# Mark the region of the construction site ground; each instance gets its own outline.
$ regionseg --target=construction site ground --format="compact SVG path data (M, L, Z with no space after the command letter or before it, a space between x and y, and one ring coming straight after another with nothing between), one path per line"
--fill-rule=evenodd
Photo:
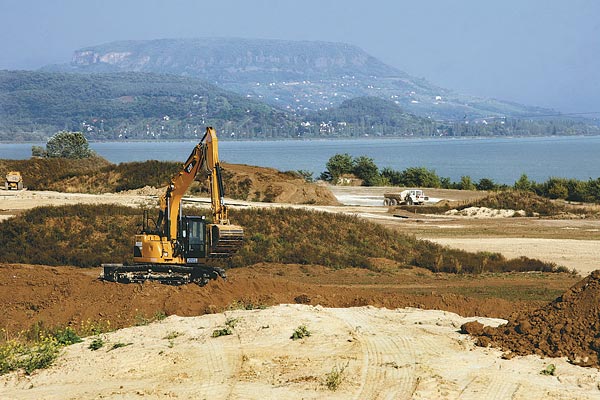
M475 318L487 325L498 325L515 313L536 308L552 300L582 278L571 274L485 274L474 276L439 274L416 268L390 272L376 272L360 269L335 270L318 266L266 264L228 270L228 280L213 281L206 286L123 285L99 280L100 269L11 264L0 266L0 300L3 305L0 327L13 334L39 320L47 327L109 322L112 328L124 328L104 335L105 348L89 351L89 341L67 347L53 367L27 376L21 372L0 376L0 399L138 398L289 399L333 398L376 399L392 398L591 399L600 397L600 374L597 369L570 365L565 358L552 359L532 355L503 360L499 349L475 347L473 338L458 332L462 324ZM296 205L231 201L233 207L301 207L359 215L403 233L472 251L495 251L510 257L524 256L550 261L576 270L583 276L598 268L600 221L591 219L488 218L418 214L408 211L394 215L382 203L385 188L332 187L340 206ZM81 203L156 204L156 193L147 191L99 195L32 191L0 192L0 218L17 217L22 210L37 206ZM458 191L429 191L429 197L462 201L482 193ZM232 335L212 338L213 330L222 328L229 317L237 319ZM298 326L305 325L312 335L299 340L289 339ZM329 389L326 382L337 373L342 380L336 390ZM551 363L557 368L554 376L539 373ZM199 206L208 199L188 199ZM171 316L164 320L149 322L164 314ZM111 350L117 342L127 346Z

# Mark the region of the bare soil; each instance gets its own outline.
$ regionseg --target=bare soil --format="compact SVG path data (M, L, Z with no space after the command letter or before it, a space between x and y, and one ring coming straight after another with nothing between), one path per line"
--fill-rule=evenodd
M408 307L446 310L465 316L491 316L505 319L517 310L534 309L555 298L579 278L563 274L519 274L466 276L435 274L423 269L409 269L396 272L376 272L353 268L338 270L317 266L267 264L228 270L228 280L211 281L206 287L190 285L176 287L152 283L125 285L100 280L101 268L88 269L17 264L0 266L0 302L3 306L3 312L0 316L0 326L13 335L38 323L48 328L66 326L77 328L85 321L108 321L116 328L134 325L142 319L150 319L159 314L190 316L221 312L229 308L270 306L285 303L299 303L333 307L372 306L389 308Z

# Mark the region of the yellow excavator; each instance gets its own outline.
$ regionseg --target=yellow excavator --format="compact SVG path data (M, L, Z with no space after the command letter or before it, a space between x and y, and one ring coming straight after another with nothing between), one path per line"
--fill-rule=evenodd
M230 257L242 246L244 233L242 227L230 223L228 216L228 209L225 203L221 169L218 157L218 142L215 130L209 126L202 140L197 144L180 171L171 180L159 203L159 213L156 222L149 218L145 209L141 233L135 235L133 265L113 264L103 264L103 279L123 283L132 283L153 280L172 285L195 283L203 286L212 279L225 278L224 269L206 264L210 260ZM210 223L202 216L191 216L183 215L181 204L183 196L197 175L202 179L208 178L211 201L212 219Z

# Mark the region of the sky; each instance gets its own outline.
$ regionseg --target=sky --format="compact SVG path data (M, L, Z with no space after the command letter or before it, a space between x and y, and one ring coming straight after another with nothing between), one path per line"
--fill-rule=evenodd
M565 112L600 112L600 1L592 0L344 0L223 0L216 1L186 0L0 0L0 69L36 69L48 64L68 62L75 49L118 40L174 38L229 37L343 42L356 45L388 64L415 76L424 78L434 84L463 93L546 107Z

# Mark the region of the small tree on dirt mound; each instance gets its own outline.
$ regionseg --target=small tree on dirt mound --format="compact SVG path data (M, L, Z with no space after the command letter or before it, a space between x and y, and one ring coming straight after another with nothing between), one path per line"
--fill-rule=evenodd
M89 144L82 132L75 132L61 131L49 138L46 144L46 148L45 152L40 146L33 146L32 151L32 155L37 156L43 156L53 158L67 158L78 159L91 157L94 153L89 148Z

